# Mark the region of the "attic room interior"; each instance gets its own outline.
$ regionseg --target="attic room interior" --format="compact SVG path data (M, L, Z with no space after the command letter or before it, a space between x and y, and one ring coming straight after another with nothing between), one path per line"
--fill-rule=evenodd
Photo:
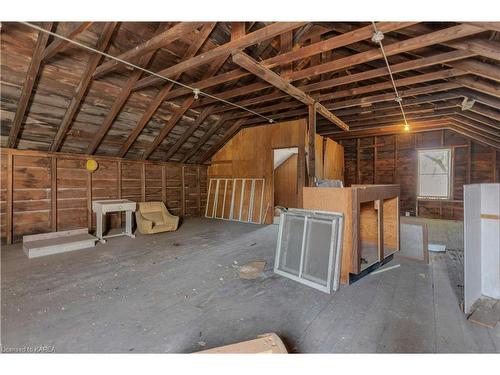
M2 353L304 353L500 353L500 22L486 21L350 21L194 21L26 21L22 19L1 22L0 141L1 341Z

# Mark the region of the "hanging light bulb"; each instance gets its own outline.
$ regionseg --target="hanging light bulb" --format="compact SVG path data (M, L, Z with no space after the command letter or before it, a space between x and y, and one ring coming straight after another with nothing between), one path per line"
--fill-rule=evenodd
M406 123L403 128L405 132L409 132L410 130L410 125L407 123Z

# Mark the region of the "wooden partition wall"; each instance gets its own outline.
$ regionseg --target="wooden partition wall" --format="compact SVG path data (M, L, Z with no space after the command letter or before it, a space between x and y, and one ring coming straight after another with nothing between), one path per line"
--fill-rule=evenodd
M23 235L86 227L93 231L95 227L95 216L91 211L91 200L121 198L136 201L163 201L173 214L181 216L201 216L204 212L206 203L207 185L207 166L185 164L127 160L123 159L93 156L91 158L97 161L100 167L92 174L85 169L85 163L89 156L8 149L1 148L1 236L3 244L20 240ZM110 225L115 226L121 225L121 218L118 214L110 217Z
M399 184L401 188L400 203L400 211L402 215L406 210L422 217L463 220L463 185L473 183L499 182L500 178L500 152L492 148L475 142L451 130L437 130L424 132L349 139L338 141L344 146L345 168L344 179L346 187L355 184ZM417 149L442 148L452 148L452 200L417 200Z
M306 120L302 119L275 124L242 129L220 150L212 158L212 162L208 172L210 178L265 178L264 203L265 223L271 223L272 219L274 203L273 184L273 149L294 147L298 147L298 157L297 180L298 186L305 186L305 155L306 129ZM302 189L298 189L299 198L297 202L302 202Z
M307 183L306 172L307 138L307 122L305 118L296 120L245 128L240 131L219 150L212 158L208 173L210 178L265 178L264 204L265 218L264 223L272 223L274 203L274 149L298 147L296 178L297 187L296 192L296 197L288 197L288 201L298 202L295 208L302 208L302 189ZM323 140L322 136L316 135L315 166L315 174L317 178L342 179L343 169L343 147L331 140Z

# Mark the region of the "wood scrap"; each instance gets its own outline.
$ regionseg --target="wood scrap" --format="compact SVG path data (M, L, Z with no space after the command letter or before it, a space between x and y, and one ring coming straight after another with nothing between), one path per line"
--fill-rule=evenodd
M265 261L252 261L240 267L239 268L239 277L242 279L246 279L251 280L259 278L262 274L265 267L266 263Z

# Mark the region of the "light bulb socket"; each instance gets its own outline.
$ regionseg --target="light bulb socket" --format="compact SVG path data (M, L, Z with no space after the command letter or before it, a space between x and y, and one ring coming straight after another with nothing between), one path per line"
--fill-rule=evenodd
M202 92L198 89L193 89L194 98L196 101L199 97L199 94Z

